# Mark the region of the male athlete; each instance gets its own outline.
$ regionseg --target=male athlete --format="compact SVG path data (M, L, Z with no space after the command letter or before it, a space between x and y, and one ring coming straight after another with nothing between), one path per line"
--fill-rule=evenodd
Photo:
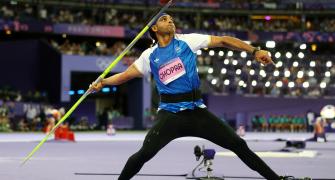
M160 102L157 117L157 122L147 134L141 149L129 158L119 177L119 180L128 180L138 173L144 164L166 145L173 140L180 137L193 136L206 139L222 147L233 151L244 163L267 179L271 180L290 179L294 178L290 176L279 176L268 166L253 152L249 149L245 141L238 136L230 126L208 111L201 97L201 93L199 90L200 83L196 65L197 60L196 51L203 48L214 48L219 47L248 52L254 56L255 60L265 65L273 62L267 51L256 48L236 38L225 36L214 36L198 34L175 34L176 29L173 18L164 12L150 28L150 34L156 43L151 47L144 51L140 57L125 71L104 79L100 82L90 86L91 90L98 91L105 85L118 85L126 82L134 78L145 76L151 72L156 83L158 91L160 95Z

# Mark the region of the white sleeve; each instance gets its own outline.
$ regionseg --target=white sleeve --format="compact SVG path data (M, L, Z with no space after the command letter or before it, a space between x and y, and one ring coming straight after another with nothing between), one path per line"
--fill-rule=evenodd
M150 49L146 49L148 50L145 50L137 60L135 60L134 64L137 70L139 70L144 76L148 75L151 71L150 66L150 62L149 58L150 54Z
M210 42L211 37L209 36L211 35L206 35L194 33L190 34L178 34L177 37L181 40L185 41L191 49L194 52L198 51L198 50L203 48L207 48Z

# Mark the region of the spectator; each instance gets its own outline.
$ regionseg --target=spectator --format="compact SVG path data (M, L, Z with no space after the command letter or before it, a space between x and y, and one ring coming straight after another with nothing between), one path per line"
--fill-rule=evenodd
M3 131L10 131L9 116L8 118L9 112L9 110L6 104L5 103L1 103L3 104L0 107L0 132Z
M30 130L34 131L36 130L37 122L38 124L37 115L38 113L36 107L32 106L30 107L29 107L26 113L26 117L27 123L29 127Z

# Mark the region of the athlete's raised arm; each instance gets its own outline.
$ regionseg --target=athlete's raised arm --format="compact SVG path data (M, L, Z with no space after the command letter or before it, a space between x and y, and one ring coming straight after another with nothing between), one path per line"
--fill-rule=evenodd
M254 55L255 59L259 62L265 65L269 64L273 64L273 62L270 56L268 51L264 50L262 50L249 44L237 38L228 36L211 36L209 45L208 46L209 48L222 47L229 48L229 49L241 51L245 51Z

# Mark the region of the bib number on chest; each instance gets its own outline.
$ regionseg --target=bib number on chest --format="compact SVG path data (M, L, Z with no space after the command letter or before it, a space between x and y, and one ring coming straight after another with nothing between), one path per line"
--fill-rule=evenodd
M165 85L166 85L173 81L177 79L186 73L185 68L183 63L179 57L178 57L174 59L173 59L166 64L162 65L159 69L159 78L161 82Z

